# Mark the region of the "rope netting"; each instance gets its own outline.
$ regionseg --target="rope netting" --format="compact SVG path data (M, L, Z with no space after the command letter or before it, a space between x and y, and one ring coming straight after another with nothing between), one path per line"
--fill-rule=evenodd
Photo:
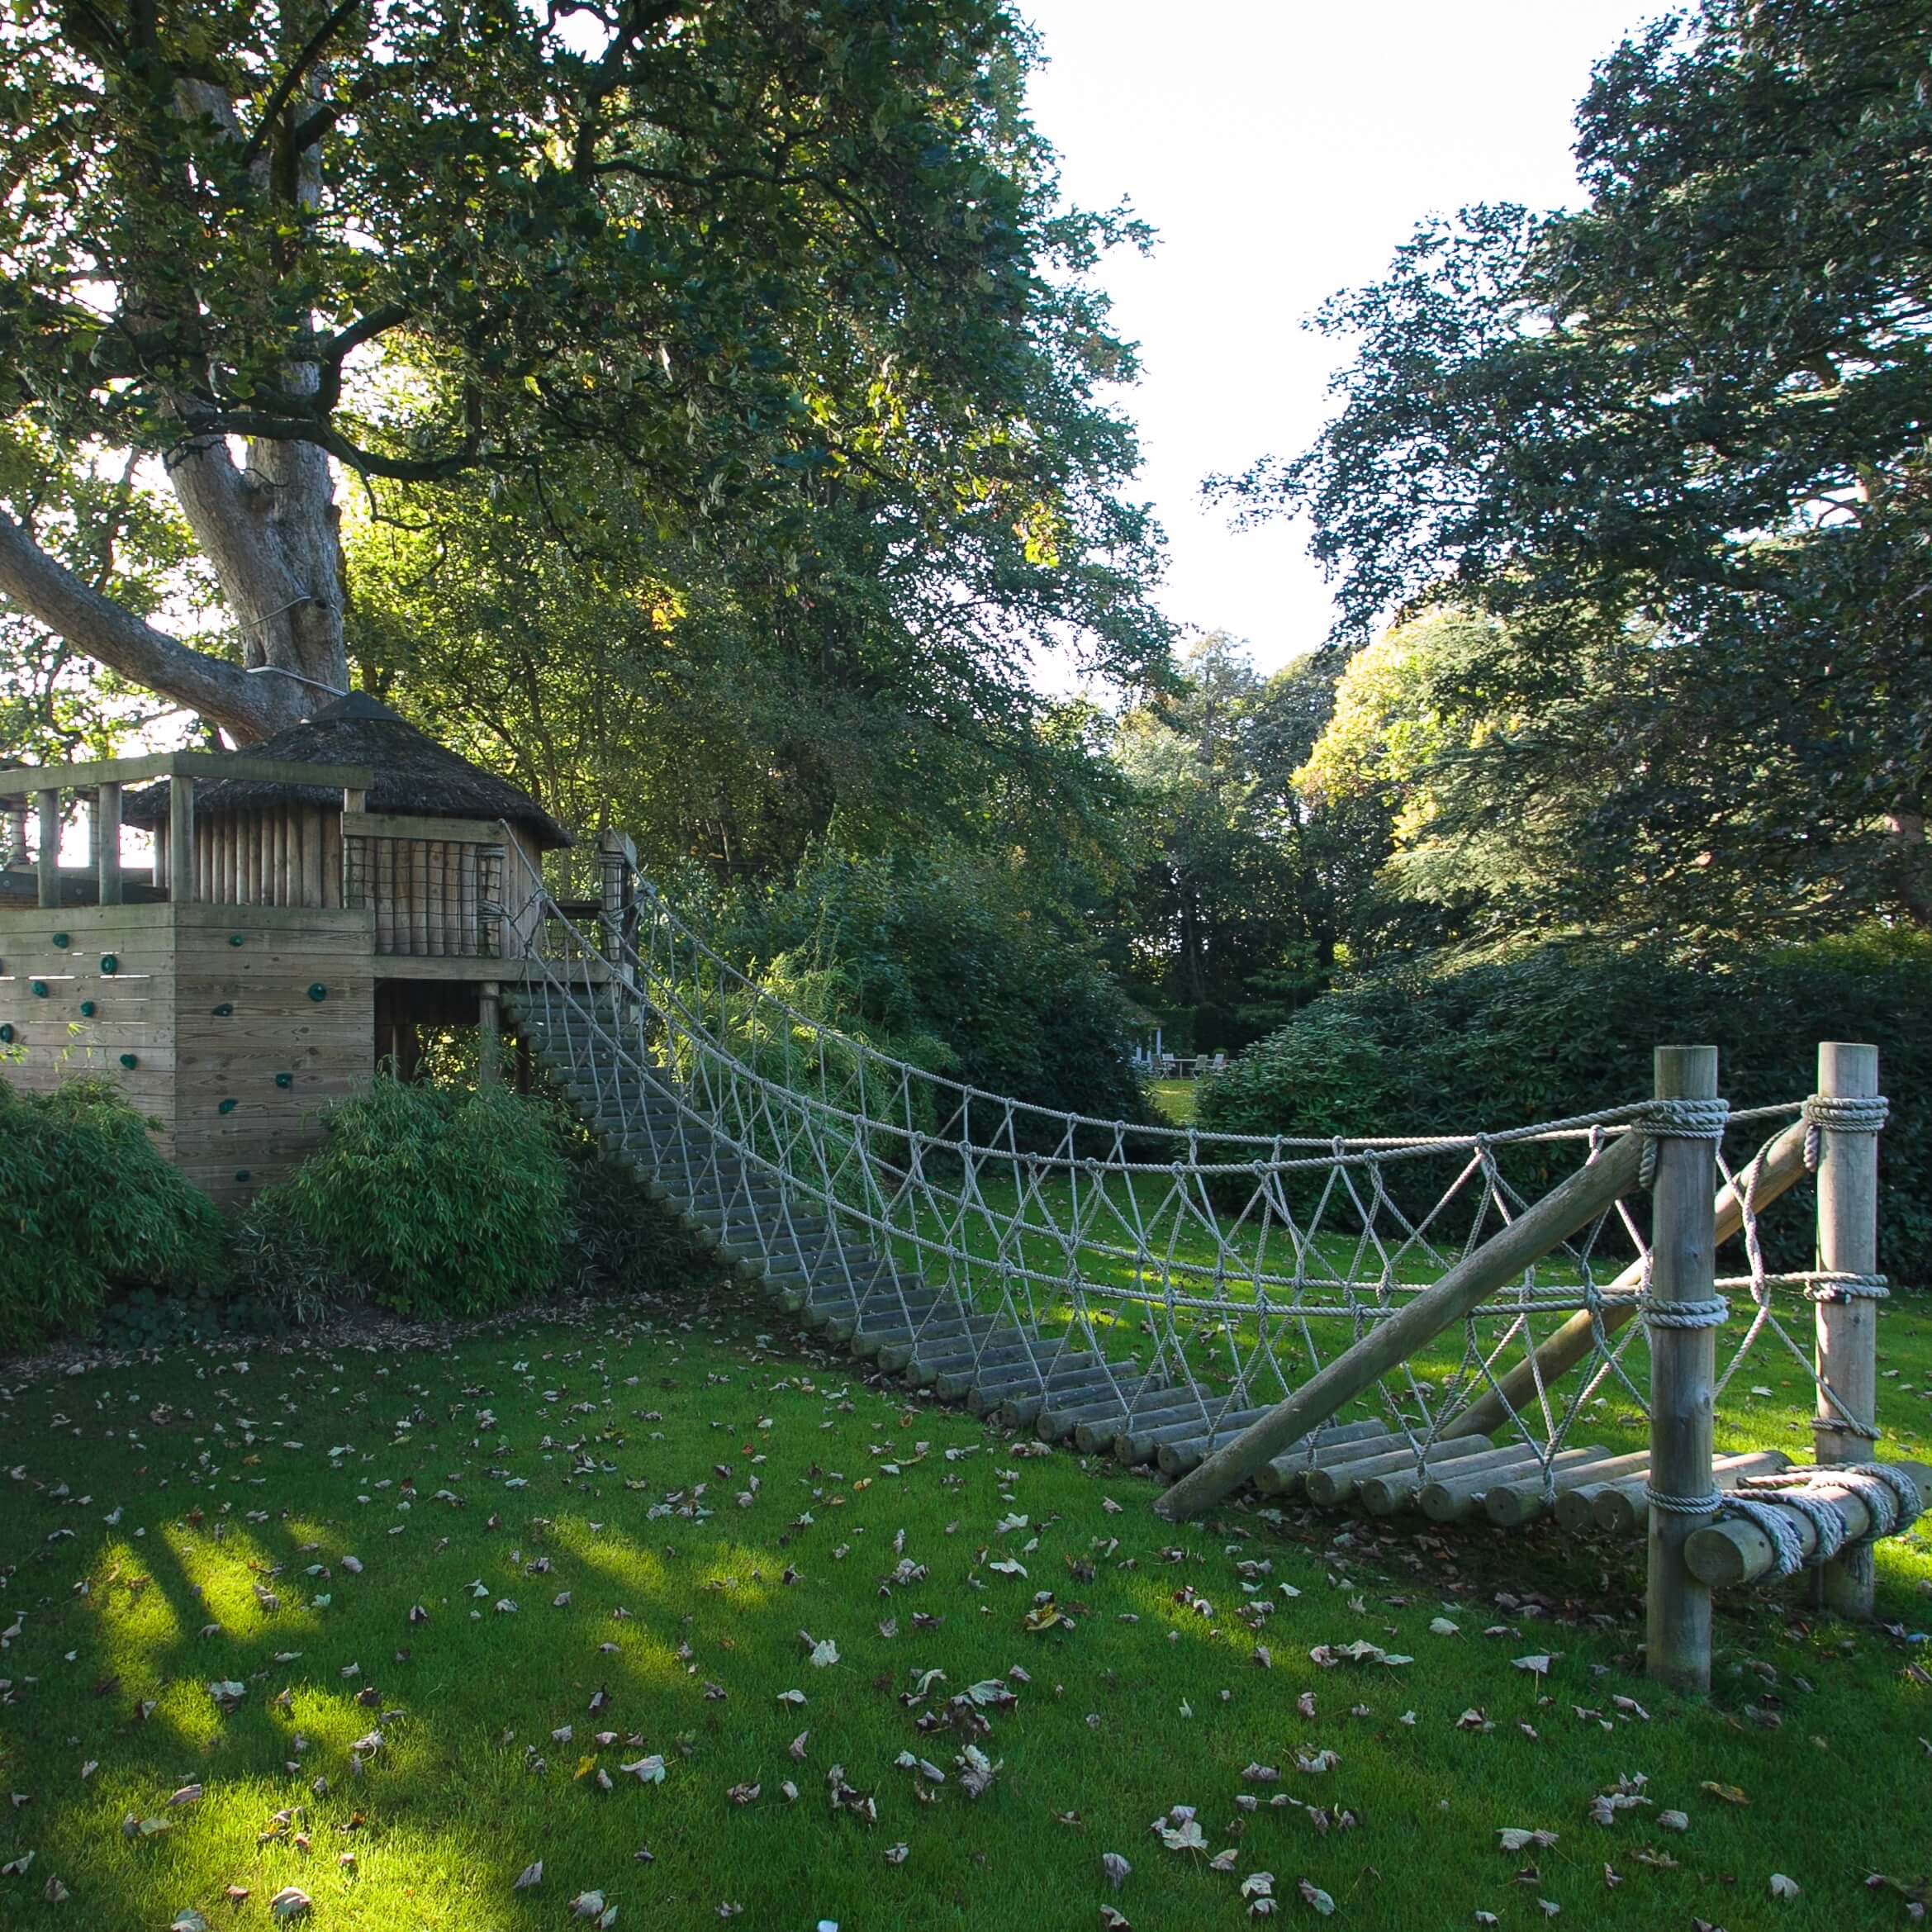
M1708 1326L1720 1331L1720 1395L1758 1352L1787 1350L1820 1406L1847 1434L1872 1435L1824 1380L1812 1356L1807 1299L1882 1296L1883 1278L1768 1266L1759 1220L1772 1152L1799 1133L1815 1166L1819 1130L1877 1132L1884 1104L1811 1099L1733 1112L1720 1102L1637 1102L1504 1130L1397 1137L1256 1137L1089 1118L991 1094L886 1053L801 1011L733 966L646 884L627 914L586 930L564 914L526 865L516 928L540 936L519 995L608 1131L643 1140L726 1218L729 1246L774 1274L842 1277L854 1294L896 1292L908 1330L943 1329L964 1348L1011 1355L1018 1328L1040 1365L1097 1364L1100 1388L1152 1429L1233 1433L1397 1313L1562 1180L1627 1134L1707 1139L1737 1213L1745 1271L1721 1277L1711 1303L1650 1303L1646 1160L1637 1188L1379 1382L1373 1413L1421 1461L1479 1400L1498 1414L1488 1433L1533 1455L1546 1483L1581 1417L1638 1429L1647 1414L1649 1327Z

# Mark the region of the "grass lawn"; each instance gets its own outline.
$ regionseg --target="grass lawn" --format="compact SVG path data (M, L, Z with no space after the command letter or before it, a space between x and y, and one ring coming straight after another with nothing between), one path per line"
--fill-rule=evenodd
M265 1927L285 1887L308 1896L307 1926L488 1932L572 1925L571 1901L596 1891L622 1927L695 1927L729 1914L756 1928L1095 1927L1108 1907L1142 1930L1241 1924L1244 1880L1267 1873L1281 1920L1401 1930L1567 1921L1602 1928L1865 1928L1906 1925L1905 1886L1932 1869L1932 1556L1922 1536L1881 1550L1882 1627L1856 1631L1811 1616L1797 1591L1740 1593L1721 1603L1716 1691L1707 1704L1654 1693L1638 1669L1641 1550L1471 1527L1449 1533L1235 1508L1179 1530L1152 1517L1151 1481L1005 1437L811 1351L764 1305L713 1281L669 1284L663 1298L552 1312L468 1338L342 1336L273 1352L223 1345L65 1371L0 1371L0 1922L137 1932L192 1907L215 1929ZM1929 1412L1932 1322L1896 1300L1885 1313L1887 1419ZM1324 1664L1309 1653L1360 1640L1412 1662ZM1593 1823L1593 1797L1641 1777L1643 1803ZM972 1797L968 1746L998 1770ZM1501 1830L1555 1835L1509 1853Z
M1194 1122L1197 1089L1194 1079L1153 1079L1147 1083L1147 1090L1153 1104L1164 1120L1175 1126L1188 1126Z

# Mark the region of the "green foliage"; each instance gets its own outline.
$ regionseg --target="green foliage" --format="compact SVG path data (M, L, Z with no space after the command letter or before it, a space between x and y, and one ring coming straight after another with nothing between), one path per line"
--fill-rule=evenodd
M257 1217L285 1217L349 1281L365 1284L373 1300L411 1316L479 1314L544 1290L563 1264L567 1235L569 1178L548 1109L501 1089L476 1091L405 1084L379 1075L370 1089L327 1110L327 1141L287 1182L263 1192Z
M1829 1039L1877 1042L1892 1118L1882 1145L1881 1265L1898 1281L1932 1282L1932 941L1882 931L1699 964L1588 939L1560 941L1474 959L1426 961L1369 975L1314 1004L1202 1087L1197 1116L1203 1127L1254 1134L1395 1135L1504 1127L1647 1097L1653 1046L1676 1040L1716 1044L1722 1090L1735 1108L1801 1098L1815 1088L1816 1042ZM1786 1254L1801 1247L1805 1208L1793 1199L1766 1218ZM1518 1154L1513 1177L1530 1187L1550 1183L1559 1166Z
M108 1080L69 1080L48 1095L23 1094L0 1079L0 1347L18 1348L88 1323L111 1294L121 1288L190 1290L219 1284L222 1275L222 1222L212 1203L163 1160L149 1138L147 1126Z
M814 857L790 890L738 900L730 909L732 952L758 961L775 990L828 1021L956 1081L1051 1108L1110 1118L1137 1116L1143 1105L1127 1060L1128 1007L1118 985L1063 908L1038 904L1021 868L1002 866L971 852L943 848L873 859L825 851Z
M1132 990L1143 1004L1160 1013L1175 1041L1203 1050L1246 1043L1284 1019L1328 985L1344 949L1358 950L1372 938L1374 871L1388 844L1388 811L1378 792L1324 795L1297 788L1294 775L1322 733L1333 705L1332 673L1305 661L1263 681L1235 639L1213 633L1189 653L1175 689L1123 719L1112 748L1129 786L1132 870L1109 922Z
M1527 805L1540 819L1535 873L1505 923L1526 928L1559 896L1578 918L1639 932L1658 919L1744 936L1804 935L1880 913L1932 925L1932 763L1923 722L1932 707L1932 630L1921 593L1932 517L1923 401L1932 384L1932 173L1923 164L1932 117L1924 83L1927 0L1711 0L1630 39L1600 65L1577 123L1586 208L1537 219L1514 207L1480 207L1422 229L1379 282L1336 298L1323 320L1356 349L1340 385L1344 406L1313 450L1228 486L1254 514L1306 514L1317 556L1340 576L1345 638L1450 597L1509 623L1435 691L1489 728L1457 745L1452 831L1480 832ZM1492 843L1437 842L1464 888L1485 889Z

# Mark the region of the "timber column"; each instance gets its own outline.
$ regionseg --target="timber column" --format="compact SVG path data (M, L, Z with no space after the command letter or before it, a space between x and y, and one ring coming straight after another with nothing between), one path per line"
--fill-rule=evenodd
M1877 1437L1877 1320L1885 1284L1877 1275L1877 1134L1882 1122L1877 1048L1868 1044L1820 1043L1816 1099L1810 1113L1819 1138L1816 1173L1817 1270L1844 1279L1814 1286L1816 1369L1820 1386L1814 1424L1815 1459L1820 1465L1869 1462ZM1868 1542L1849 1549L1816 1573L1819 1604L1849 1618L1869 1618L1874 1608L1875 1569L1873 1547Z
M1702 1692L1709 1688L1712 1630L1711 1592L1687 1566L1684 1545L1690 1535L1709 1522L1717 1501L1713 1474L1715 1328L1723 1313L1714 1291L1716 1135L1695 1125L1697 1113L1716 1117L1718 1061L1715 1047L1656 1047L1654 1089L1662 1132L1655 1135L1650 1274L1645 1310L1651 1356L1651 1419L1646 1609L1646 1671L1650 1677L1680 1689Z

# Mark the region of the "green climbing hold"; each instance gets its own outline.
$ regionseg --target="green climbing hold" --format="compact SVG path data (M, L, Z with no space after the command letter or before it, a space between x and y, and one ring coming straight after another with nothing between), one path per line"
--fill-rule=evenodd
M246 934L239 933L230 934L228 942L230 946L238 947L243 946L246 941Z
M119 1056L120 1063L124 1069L133 1070L138 1066L138 1056L131 1052L126 1052Z
M81 1002L78 1010L83 1018L91 1018L94 1016L97 1009L94 1000L88 999Z
M288 1089L292 1086L293 1076L290 1072L278 1072L274 1076L274 1083L278 1089Z
M0 1044L12 1043L16 1038L15 1028L10 1023L0 1023Z
M216 1017L230 1017L235 1010L231 1003L222 1003L211 1009L211 1014Z
M49 989L45 980L35 980L31 982L31 990L34 997L43 999L49 997Z
M328 994L328 989L325 984L318 982L311 985L307 990L308 997L314 1002L320 1003L325 999Z
M70 945L70 936L63 931L52 935L52 943L56 949L65 949Z
M234 1097L224 1098L218 1104L218 1112L224 1115L230 1113L236 1108L238 1102Z
M99 969L103 975L112 975L118 971L118 960L116 955L110 953L101 956Z
M244 1169L236 1170L234 1177L235 1181L239 1183L248 1183L251 1178L250 1170Z

